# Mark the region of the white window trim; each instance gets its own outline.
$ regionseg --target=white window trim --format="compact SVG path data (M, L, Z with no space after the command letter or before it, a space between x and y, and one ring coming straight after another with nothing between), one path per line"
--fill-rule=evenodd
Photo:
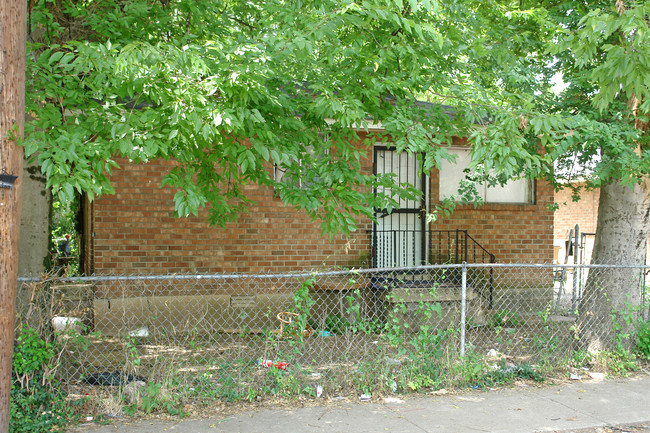
M276 163L274 163L274 180L277 182L287 182L290 180L284 180L285 176L289 171L289 170L280 166ZM302 189L310 187L307 183L303 183L303 179L299 177L297 186ZM322 135L321 139L325 142L328 138L327 134L318 134ZM313 146L309 145L311 146L307 146L307 151L313 154ZM323 155L329 155L331 151L330 149L326 149ZM300 162L299 165L303 165ZM316 179L314 183L318 180Z
M485 183L477 186L477 190L482 199L485 204L535 204L535 184L533 179L520 178L511 180L504 185L489 186ZM445 169L457 165L446 160L443 160L439 169L439 199L442 200L458 193L458 188L462 179L467 179L464 170L469 166L469 157L470 147L453 146L447 149L452 153L456 153L458 156L456 161L464 163L460 171L456 168L454 177L449 180L450 173L445 181ZM527 186L525 191L519 191L519 194L525 197L509 200L489 199L490 192L498 194L508 194L508 189L515 188L522 188L523 184ZM463 159L461 151L466 153ZM454 184L448 185L449 181ZM522 186L516 186L517 184Z

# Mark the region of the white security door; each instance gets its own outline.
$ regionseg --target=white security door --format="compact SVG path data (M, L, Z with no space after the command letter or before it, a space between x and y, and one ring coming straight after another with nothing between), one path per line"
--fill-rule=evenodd
M424 216L426 209L426 176L418 171L421 156L417 154L398 153L393 150L383 147L375 147L374 156L375 174L394 173L396 182L403 183L408 183L423 193L422 198L417 200L403 199L398 199L399 207L389 213L384 210L376 210L377 223L373 226L373 266L378 268L414 266L426 264L427 258L425 223ZM383 189L376 192L390 194L390 190Z

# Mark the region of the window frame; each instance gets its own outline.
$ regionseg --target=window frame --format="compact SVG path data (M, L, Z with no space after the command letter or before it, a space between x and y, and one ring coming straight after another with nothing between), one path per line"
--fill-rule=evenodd
M534 179L523 178L511 179L504 185L489 186L486 181L476 185L476 189L484 204L509 205L530 205L536 203L536 196L535 183ZM469 167L471 149L469 147L453 146L446 149L451 153L458 155L455 164L447 160L443 160L438 170L438 199L441 201L450 197L458 194L458 189L462 180L467 178L465 171ZM507 193L508 189L513 187L518 183L522 185L526 185L526 190L522 192L527 198L523 200L489 200L489 194L490 192L499 194L499 190L503 193ZM455 170L455 174L451 180L454 182L454 186L442 188L444 184L450 181L445 179L445 168L458 165L459 159L466 164L460 170ZM461 151L465 152L465 155L460 154ZM456 174L461 173L462 177Z
M274 162L274 181L280 183L288 183L290 176L285 180L286 175L291 170L283 168ZM324 154L317 156L313 145L309 145L304 147L314 158L319 159L331 155L331 148L324 149ZM297 186L301 189L306 189L320 181L320 177L317 176L313 181L308 183L302 180L302 176L298 178ZM329 139L329 134L319 133L319 136L324 143ZM299 160L298 165L303 167L303 162Z

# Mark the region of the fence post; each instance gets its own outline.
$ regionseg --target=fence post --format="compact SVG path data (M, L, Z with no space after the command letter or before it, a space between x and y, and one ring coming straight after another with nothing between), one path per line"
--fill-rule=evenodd
M575 235L573 252L574 258L574 264L575 266L573 272L573 282L572 305L572 311L574 312L576 311L577 297L578 285L578 281L580 277L580 270L577 265L578 265L578 261L579 251L578 253L579 245L579 225L576 223L574 237Z
M461 331L460 352L460 356L464 358L465 352L465 342L466 320L466 300L467 278L467 263L464 261L462 264L462 272L461 295Z

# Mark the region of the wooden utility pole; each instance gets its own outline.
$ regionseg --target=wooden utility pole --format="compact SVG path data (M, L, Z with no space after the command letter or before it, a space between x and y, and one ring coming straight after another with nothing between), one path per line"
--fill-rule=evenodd
M27 0L0 0L0 175L14 175L19 177L13 182L0 182L0 433L8 433L12 358L13 350L18 261L23 153L16 145L15 139L22 136L24 129L25 101L26 14Z

